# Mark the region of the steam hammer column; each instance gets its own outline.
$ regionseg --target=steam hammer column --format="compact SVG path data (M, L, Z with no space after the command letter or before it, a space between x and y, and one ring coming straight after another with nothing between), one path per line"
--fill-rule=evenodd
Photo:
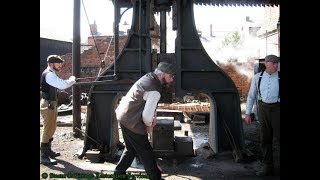
M167 35L166 30L167 29L166 22L166 13L169 8L170 8L168 0L159 0L158 3L160 11L160 53L162 54L166 53L166 45L167 43L166 39Z

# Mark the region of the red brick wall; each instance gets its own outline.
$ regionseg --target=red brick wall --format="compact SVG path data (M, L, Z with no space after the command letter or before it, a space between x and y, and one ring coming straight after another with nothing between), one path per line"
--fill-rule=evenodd
M246 62L244 63L234 63L222 64L218 64L218 65L222 70L228 74L235 84L238 90L240 97L243 97L244 99L245 100L249 91L251 82L254 72L253 67L254 69L254 62ZM240 70L241 68L242 70L242 71Z
M88 67L96 68L98 72L100 68L100 59L103 60L109 44L108 44L107 40L109 40L109 38L107 38L107 39L99 41L100 40L96 41L97 45L97 49L96 46L92 46L90 49L86 50L82 53L80 58L81 62L81 69ZM65 60L64 64L63 69L60 73L62 78L66 78L70 76L72 72L72 54L70 53L63 56L62 56ZM114 60L114 44L113 42L110 46L109 50L105 59L105 65L106 65L104 69L108 67ZM122 49L126 41L126 37L122 37L124 38L120 38L119 45L120 50ZM93 74L84 73L80 73L81 78L89 77L88 75L92 76ZM97 76L97 74L94 75ZM99 56L100 53L100 58Z
M84 50L81 54L80 59L81 63L80 72L80 78L89 78L87 79L81 80L81 82L90 81L94 80L97 76L99 72L100 68L100 59L103 60L106 52L108 48L111 36L102 36L95 39L97 46L96 48L95 43L91 37L88 38L88 42L92 43L93 46L87 50ZM65 61L61 72L59 72L59 76L64 79L69 78L72 74L72 53L69 53L62 56ZM105 68L101 69L102 73L107 67L111 65L114 60L114 38L111 43L105 59ZM119 46L120 52L125 44L127 39L128 38L124 36L119 38ZM89 86L81 86L81 92L88 92ZM71 95L72 93L72 88L69 88L64 91ZM99 56L100 53L100 58Z

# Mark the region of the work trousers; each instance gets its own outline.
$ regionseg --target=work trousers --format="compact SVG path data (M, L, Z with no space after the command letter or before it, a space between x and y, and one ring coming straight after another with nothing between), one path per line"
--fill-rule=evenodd
M147 174L151 180L160 180L161 178L161 173L157 165L156 160L153 154L153 150L148 139L148 135L147 134L145 135L137 134L133 132L126 128L120 123L125 144L125 148L120 159L120 160L117 165L114 173L115 175L126 174L126 170L129 168L137 154L142 163L144 167Z
M263 163L265 164L267 168L273 168L275 164L280 170L280 103L268 104L261 102L259 102L259 110L258 117L261 124L260 139L263 158Z
M57 117L58 113L57 108L57 101L50 101L51 106L50 107L52 108L49 108L49 101L44 99L41 99L40 104L40 113L43 119L43 129L41 137L41 143L48 143L50 138L52 138L55 132L57 125Z

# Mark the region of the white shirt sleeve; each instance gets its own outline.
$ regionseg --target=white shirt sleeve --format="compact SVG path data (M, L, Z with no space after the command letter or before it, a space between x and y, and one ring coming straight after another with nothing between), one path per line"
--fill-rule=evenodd
M70 79L64 80L60 78L53 72L48 72L45 78L45 79L48 84L61 90L64 89L68 88L73 85L76 81L72 79Z
M156 111L156 109L158 102L159 101L161 96L159 92L157 91L146 91L144 94L143 99L146 101L144 109L142 113L142 117L143 121L147 127L152 125L153 117Z

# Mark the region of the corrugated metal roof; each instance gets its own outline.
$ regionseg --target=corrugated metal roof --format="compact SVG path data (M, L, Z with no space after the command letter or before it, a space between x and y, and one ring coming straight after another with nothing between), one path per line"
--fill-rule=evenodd
M198 5L211 5L224 6L228 5L243 6L257 6L274 5L278 5L280 4L280 0L194 0L194 3Z
M199 5L203 5L220 6L261 6L269 6L280 5L280 0L193 0L194 4ZM120 7L132 7L132 3L131 0L118 0ZM113 0L113 4L114 2L114 0Z

